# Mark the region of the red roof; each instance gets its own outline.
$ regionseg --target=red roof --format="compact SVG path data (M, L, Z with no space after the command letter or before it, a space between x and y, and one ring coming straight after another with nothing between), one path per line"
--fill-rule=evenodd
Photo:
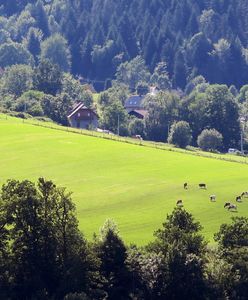
M68 118L70 118L77 113L80 109L85 110L89 110L91 111L98 117L97 113L93 110L89 108L87 108L82 102L80 103L76 103L78 104L74 105L72 112L68 115Z

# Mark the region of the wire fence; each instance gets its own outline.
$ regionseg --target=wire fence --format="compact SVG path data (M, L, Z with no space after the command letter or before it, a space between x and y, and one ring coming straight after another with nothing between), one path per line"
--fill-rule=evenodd
M58 125L54 123L47 122L41 121L34 119L17 119L4 114L0 114L0 119L5 120L11 119L17 121L15 123L24 124L46 128L53 130L56 130L76 134L109 140L145 147L151 148L155 148L161 150L178 153L190 155L207 158L239 163L244 164L248 164L248 157L240 156L233 156L225 154L220 154L198 151L200 150L194 150L177 148L167 144L163 143L148 141L143 140L129 137L122 137L117 135L88 130L80 129Z

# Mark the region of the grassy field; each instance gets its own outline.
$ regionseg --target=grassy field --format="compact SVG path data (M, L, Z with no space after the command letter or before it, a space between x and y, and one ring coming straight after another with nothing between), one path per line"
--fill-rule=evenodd
M248 189L248 165L203 157L190 155L183 153L150 148L67 132L34 126L13 118L6 120L0 117L0 185L10 178L36 180L41 176L54 180L58 185L65 186L73 192L73 198L76 203L80 227L87 237L91 237L99 228L107 218L112 218L118 223L122 236L127 243L134 242L140 245L144 244L153 239L153 231L160 227L167 214L171 212L178 199L183 199L185 208L191 212L204 226L203 232L207 239L212 242L213 233L217 231L221 223L230 221L231 216L248 216L248 199L238 206L238 213L230 213L223 208L224 202L229 201L234 202L234 197ZM200 182L205 182L208 186L208 191L200 190L197 185ZM217 194L217 203L210 203L209 194ZM183 190L182 185L186 181L191 185L188 191Z

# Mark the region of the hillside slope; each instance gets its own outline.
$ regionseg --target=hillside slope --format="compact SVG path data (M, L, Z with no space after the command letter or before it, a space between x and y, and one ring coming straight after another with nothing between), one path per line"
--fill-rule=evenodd
M76 203L81 230L89 237L98 230L107 217L115 219L119 226L123 237L126 241L143 244L152 239L153 231L161 225L167 213L171 212L178 199L183 199L185 206L204 226L204 234L211 242L213 233L217 231L221 223L229 221L231 216L248 216L248 199L238 206L238 213L227 212L223 207L225 201L234 201L234 197L244 190L248 190L248 166L241 164L188 155L181 153L166 151L122 143L29 125L13 121L0 120L0 166L0 184L4 183L8 178L27 179L35 180L41 176L54 180L58 185L66 186L73 194L73 198ZM207 191L199 190L198 182L205 182L209 186ZM212 194L217 194L217 202L211 204L208 197ZM186 180L190 185L189 191L185 191L182 186Z
M201 73L210 83L224 83L229 85L233 84L239 87L247 83L248 57L247 53L248 35L248 24L247 19L248 5L246 0L168 0L164 1L160 0L136 0L130 1L124 0L87 0L83 1L67 0L57 0L51 1L43 0L14 0L10 1L0 0L0 14L9 20L3 18L0 26L3 42L9 35L12 41L20 43L28 38L30 28L37 28L41 31L43 40L57 33L61 33L68 42L72 58L72 73L82 75L92 82L100 89L109 84L109 79L113 79L118 66L125 61L140 55L144 58L148 67L152 71L158 62L167 61L169 75L172 80L174 87L184 88L187 80ZM39 39L30 41L29 49L33 55L39 54Z

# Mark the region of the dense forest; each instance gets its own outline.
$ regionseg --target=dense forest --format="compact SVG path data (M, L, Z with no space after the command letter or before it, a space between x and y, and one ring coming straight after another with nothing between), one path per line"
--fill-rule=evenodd
M113 79L120 64L140 55L144 58L147 66L151 73L159 62L163 61L167 63L168 73L174 88L184 88L188 81L198 75L203 75L209 83L223 83L229 85L235 85L238 89L247 82L248 64L248 24L247 20L248 6L247 1L241 0L180 0L154 0L150 1L144 0L104 0L46 0L30 1L11 0L7 1L1 0L0 37L2 49L3 43L11 41L22 44L28 43L28 49L35 61L40 54L40 45L50 37L58 34L62 34L68 47L68 61L63 67L71 70L74 75L80 75L93 82L102 89L109 79ZM2 64L1 51L0 52L0 64Z
M154 232L154 240L144 247L133 245L127 246L121 238L117 224L112 220L107 220L91 241L86 240L83 233L79 231L76 210L71 198L71 193L64 188L58 187L51 181L40 178L37 185L27 180L22 181L12 180L7 181L2 187L0 197L0 298L12 300L57 300L156 300L170 299L175 300L233 300L242 300L247 299L248 287L248 262L247 258L248 236L248 219L244 217L234 217L229 224L223 224L215 235L216 247L208 247L205 239L201 234L202 226L191 214L181 207L177 207L165 220L160 229Z

